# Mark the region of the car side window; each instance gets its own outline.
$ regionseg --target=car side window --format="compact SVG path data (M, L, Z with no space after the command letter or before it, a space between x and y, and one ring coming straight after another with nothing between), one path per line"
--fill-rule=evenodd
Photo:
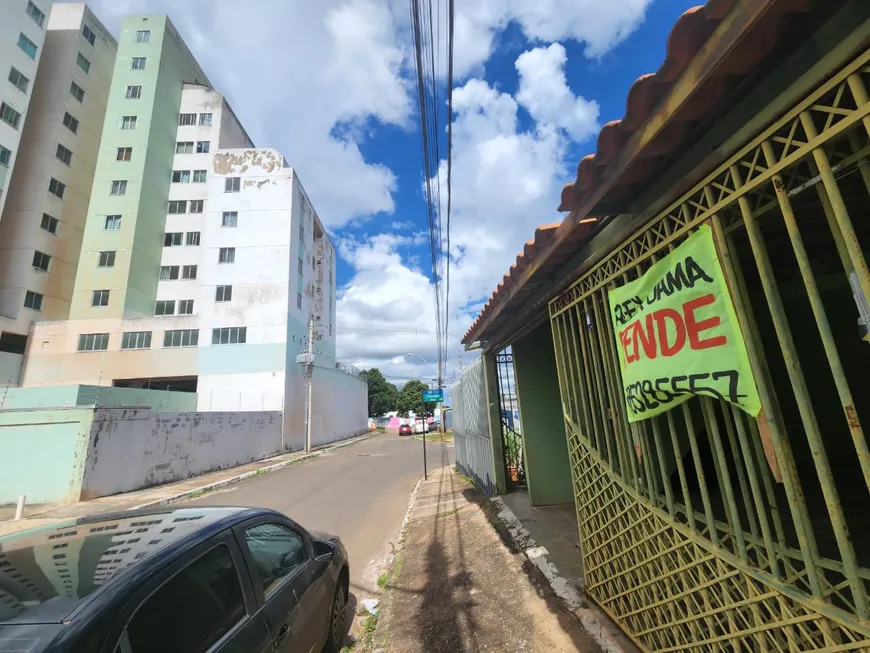
M302 535L290 528L281 524L271 522L256 525L245 530L245 540L253 560L257 575L262 584L264 593L268 593L280 580L293 572L308 559L308 555Z
M154 593L140 606L127 627L131 651L135 653L198 651L205 651L233 628L246 614L240 580L228 546L219 545L185 567Z

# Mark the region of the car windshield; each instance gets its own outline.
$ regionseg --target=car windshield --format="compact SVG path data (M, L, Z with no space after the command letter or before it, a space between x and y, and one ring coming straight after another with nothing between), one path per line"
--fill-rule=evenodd
M95 519L62 522L0 538L0 625L19 624L58 623L71 613L82 600L131 565L209 522L223 517L232 510L219 509L193 510L182 509L142 514L131 513L129 517L100 520Z

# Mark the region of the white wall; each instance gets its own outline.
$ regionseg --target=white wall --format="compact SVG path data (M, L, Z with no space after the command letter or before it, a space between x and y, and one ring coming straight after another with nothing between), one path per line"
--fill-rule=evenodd
M81 491L82 500L124 492L183 479L195 475L248 463L282 452L281 412L155 413L147 409L95 409Z
M312 392L313 411L312 420L312 445L318 446L347 438L368 431L368 404L367 385L365 381L337 370L315 368Z

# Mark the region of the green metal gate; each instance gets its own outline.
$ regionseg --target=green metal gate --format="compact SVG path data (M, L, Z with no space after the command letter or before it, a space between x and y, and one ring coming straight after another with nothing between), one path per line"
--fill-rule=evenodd
M512 351L508 348L496 354L496 364L499 394L500 431L501 432L507 490L511 491L526 487L526 479L523 449L523 442L517 417L518 413L518 402L516 382Z
M870 579L870 457L861 422L870 418L870 345L859 322L860 306L870 295L870 280L865 255L870 239L870 112L870 50L798 104L703 181L612 252L549 305L573 477L588 594L647 651L827 651L870 650L870 613L867 584ZM630 425L624 409L618 360L609 315L607 290L635 279L703 223L711 225L747 345L763 408L757 420L724 402L697 397L656 418Z

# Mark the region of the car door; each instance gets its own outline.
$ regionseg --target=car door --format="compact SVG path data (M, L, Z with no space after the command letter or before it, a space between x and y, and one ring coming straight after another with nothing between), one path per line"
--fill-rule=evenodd
M313 560L310 538L300 530L283 521L271 519L253 522L237 527L236 531L245 552L256 591L262 592L263 614L272 636L275 650L307 653L320 647L326 628L326 620L330 606L325 598L323 575L318 572L321 566Z
M271 637L264 618L257 610L257 605L247 577L245 562L231 531L225 531L221 536L187 554L159 573L138 592L123 611L124 627L117 648L123 653L248 653L252 652L263 653L271 650Z

